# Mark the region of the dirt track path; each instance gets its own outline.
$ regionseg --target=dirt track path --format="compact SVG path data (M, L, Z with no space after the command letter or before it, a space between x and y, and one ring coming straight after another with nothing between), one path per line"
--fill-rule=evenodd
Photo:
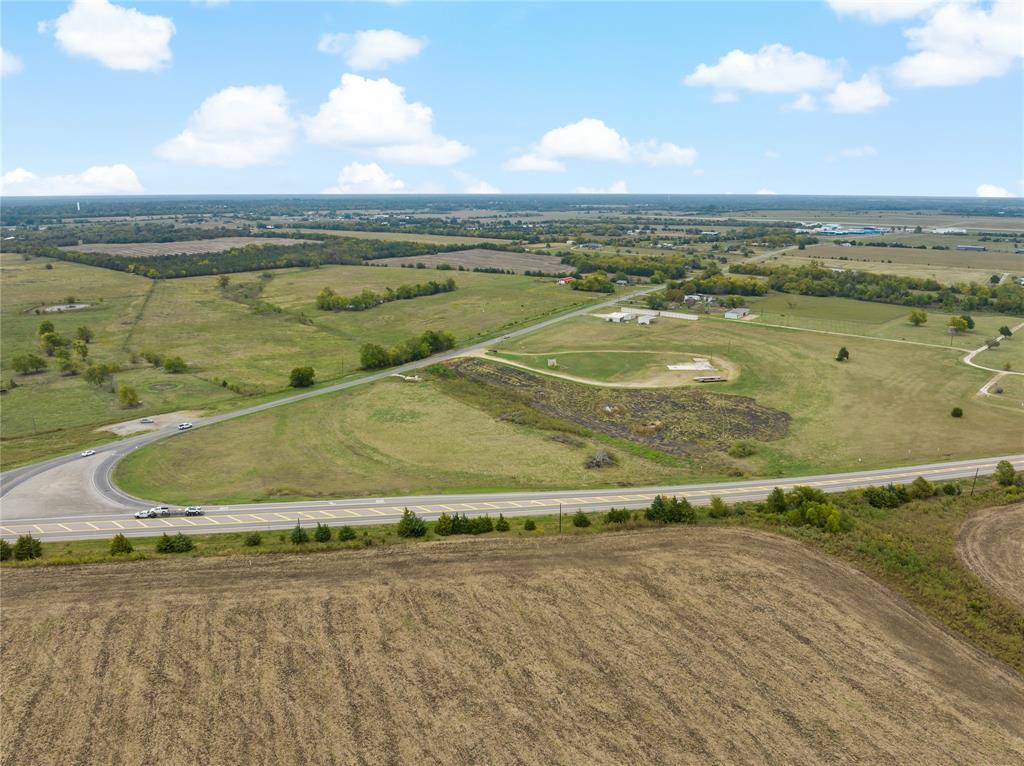
M233 763L744 764L1007 764L1024 762L1024 679L958 640L881 586L845 564L790 540L748 530L697 527L562 538L463 540L337 554L172 560L72 568L3 571L0 733L4 766L83 763L224 764Z
M969 517L961 527L957 544L958 553L970 569L1008 597L1024 607L1024 502L1010 506L985 509Z

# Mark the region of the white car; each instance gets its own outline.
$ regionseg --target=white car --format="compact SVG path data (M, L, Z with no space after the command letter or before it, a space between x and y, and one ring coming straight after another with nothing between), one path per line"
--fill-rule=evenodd
M92 449L88 449L90 450L83 451L81 454L82 457L89 457L96 454L96 451Z
M134 517L138 519L154 518L158 515L154 509L146 509L135 512Z
M202 507L198 506L189 506L185 508L184 513L185 516L200 516L204 514Z
M190 422L186 422L178 424L177 429L181 431L187 430L193 428L193 424Z
M140 420L140 423L145 424L152 424L156 421L151 417L145 417Z

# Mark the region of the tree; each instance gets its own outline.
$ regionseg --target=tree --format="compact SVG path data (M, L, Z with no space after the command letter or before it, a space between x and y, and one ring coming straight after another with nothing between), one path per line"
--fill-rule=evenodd
M962 418L963 414L962 408L958 407L954 407L951 411L951 416L954 418Z
M1012 337L1012 332L1008 326L1004 325L999 328L999 333L1003 336L1007 338Z
M93 331L88 326L79 326L76 331L76 339L80 340L86 343L91 343L94 337Z
M532 531L536 530L536 524L533 518L527 518L525 522L523 527L525 531Z
M729 509L725 502L718 496L714 496L711 500L709 508L709 516L713 518L722 518L729 515Z
M243 540L244 545L248 547L256 547L261 545L262 541L262 537L260 531L252 531L247 533Z
M785 513L788 509L785 493L781 487L775 487L769 494L766 500L766 511L770 513L779 514Z
M187 368L186 362L179 356L175 356L173 357L169 357L163 360L163 368L165 372L172 374L180 374L186 372Z
M572 518L572 523L574 527L581 528L589 527L591 523L589 516L581 509L576 511Z
M924 310L916 309L911 311L908 319L911 324L916 327L923 325L927 322L927 314Z
M0 561L7 561L11 559L13 555L13 548L10 543L0 538Z
M88 345L84 340L77 339L72 342L72 349L83 361L87 358L89 351Z
M55 333L55 328L51 320L44 320L39 325L37 334L41 337L49 333Z
M292 369L289 380L290 387L309 387L314 384L315 372L313 368L309 366L305 366Z
M112 378L114 372L118 370L116 365L104 363L97 363L89 366L84 373L85 380L89 383L97 386L101 385L106 381Z
M839 349L836 357L836 361L843 362L847 361L850 355L846 347L844 346Z
M313 537L315 541L323 543L329 542L331 538L331 531L327 524L322 524L318 522Z
M226 274L222 274L218 276L216 281L218 288L222 290L228 287L232 278Z
M140 405L140 400L136 390L134 387L122 384L118 390L118 398L120 405L124 408L132 408Z
M19 536L14 546L13 553L15 559L20 561L38 558L42 556L42 543L30 534Z
M605 524L622 524L626 523L630 520L631 516L630 512L626 508L620 509L611 508L605 515Z
M997 285L1001 282L1001 275L997 274L992 274L989 279L990 284Z
M1003 460L998 463L994 474L998 483L1003 486L1010 486L1014 484L1017 476L1017 472L1009 461Z
M162 356L154 352L145 350L140 353L142 358L154 367L160 367L163 360Z
M502 532L509 531L510 527L509 522L504 518L503 514L499 513L499 517L495 523L495 531Z
M955 316L949 319L947 323L950 333L955 335L968 330L968 322L963 317Z
M305 529L301 527L300 523L297 522L296 526L291 530L290 539L293 544L304 544L309 542L309 536Z
M48 332L41 336L40 341L40 345L42 349L47 356L54 356L58 349L64 348L70 345L68 339L54 332Z
M916 499L920 499L930 497L935 494L935 489L931 482L920 476L911 483L908 490L911 497Z
M354 528L349 525L344 525L339 528L338 539L344 542L356 539L356 533Z
M110 555L116 555L129 554L133 552L133 547L127 538L122 533L118 533L111 539L110 548Z
M443 511L436 521L434 531L440 536L447 536L453 534L453 530L454 526L452 517Z
M81 370L81 364L77 361L70 358L70 356L60 357L60 361L59 368L62 375L67 376L77 375Z
M378 369L390 366L391 362L390 355L386 349L378 344L369 343L362 346L360 352L361 367L364 369Z
M967 314L963 314L960 318L963 319L966 324L967 330L973 330L975 327L975 322L971 316Z
M48 362L42 357L33 353L17 354L12 360L12 365L15 370L22 374L28 374L37 373L43 370L48 366Z
M426 523L412 511L405 507L401 520L398 524L397 532L399 536L404 538L421 537L425 535L427 530Z

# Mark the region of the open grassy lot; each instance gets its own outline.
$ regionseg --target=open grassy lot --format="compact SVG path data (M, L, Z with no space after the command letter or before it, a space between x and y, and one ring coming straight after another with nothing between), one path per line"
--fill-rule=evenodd
M147 243L127 243L121 244L105 243L68 246L59 249L89 253L103 253L127 257L149 257L176 254L198 254L215 253L251 245L294 245L309 241L300 239L255 237L223 237L213 239Z
M118 466L115 478L119 485L138 496L163 498L180 504L253 501L318 496L395 495L421 493L598 486L666 479L676 473L668 466L622 451L616 467L585 469L584 462L601 445L592 438L518 424L513 416L502 420L443 393L440 383L430 380L417 384L389 380L248 416L135 451Z
M316 294L327 285L343 295L426 281L434 272L349 266L277 270L268 282L255 273L231 275L232 287L267 282L258 298L268 304L258 307L218 288L215 276L155 281L122 272L37 258L29 261L7 254L0 263L4 297L2 375L5 387L13 377L19 387L4 395L2 416L4 466L72 450L109 439L94 427L156 412L221 407L232 401L248 401L241 395L261 395L285 389L291 368L311 363L322 381L356 372L360 345L369 341L391 345L430 328L451 331L464 343L603 298L531 278L459 272L455 292L386 304L365 312L326 312L315 309ZM113 394L88 385L80 376L62 377L53 363L41 375L16 375L10 365L13 355L37 350L37 329L43 318L53 322L57 331L72 338L78 325L88 325L96 334L87 359L121 365L114 383L135 386L144 405L128 412L119 409ZM131 360L131 352L153 351L165 356L181 356L190 366L186 375L168 375ZM37 315L36 308L66 302L70 297L89 306L75 311Z
M835 257L826 257L815 248L805 251L790 251L785 254L772 259L773 263L795 267L807 265L813 260L825 268L837 268L852 271L860 271L894 275L903 277L930 278L944 285L975 282L989 285L992 274L1000 276L1005 272L1000 270L947 266L924 265L898 262L891 263L884 260L845 260Z
M491 238L447 235L422 234L398 232L385 232L307 228L287 228L282 231L292 232L328 235L361 239L373 239L387 241L394 241L417 242L436 245L493 243L498 244L506 243L507 240Z
M257 556L4 571L1 735L18 746L5 755L6 763L141 762L156 751L165 764L230 763L478 762L499 764L622 763L1015 763L1024 758L1024 683L1020 676L934 624L914 608L847 564L775 535L750 530L697 527L517 541L515 531L496 539L447 542L305 556Z
M1006 411L986 404L974 395L992 374L965 366L957 349L894 343L873 338L851 338L713 319L695 322L666 320L649 327L609 323L587 316L502 344L511 352L547 353L570 348L578 352L616 348L722 356L738 366L738 378L715 386L714 391L751 396L758 404L791 414L789 433L780 440L760 444L756 455L739 462L751 474L773 475L875 467L918 461L940 460L1019 451L1024 445L1024 416L1007 419ZM848 347L852 358L846 364L833 361L840 345ZM949 417L952 406L962 406L966 415L960 421ZM849 300L851 313L862 304Z
M440 265L447 265L457 268L461 266L468 270L475 268L495 268L522 273L526 271L541 271L547 274L570 273L573 267L563 265L558 257L536 253L525 253L498 251L485 249L471 249L454 252L447 252L401 258L380 259L379 264L389 266L404 266L422 263L428 267L435 268Z
M802 251L793 249L778 258L781 263L804 263L813 260L829 260L823 266L898 274L904 276L933 277L939 282L971 281L987 283L992 274L1015 273L1024 272L1024 255L1014 255L1013 245L997 243L984 243L990 250L986 252L965 252L953 250L924 250L913 248L843 247L833 243L825 243L810 247Z
M553 350L549 353L517 353L504 351L488 354L487 358L521 365L549 375L566 375L592 382L620 386L647 387L663 387L695 384L694 378L709 375L719 375L726 377L732 374L733 365L720 356L716 358L713 370L669 370L667 365L692 364L694 355L668 352L624 351L610 349L603 351L591 351ZM557 365L553 368L547 363L553 358Z
M974 330L951 336L946 325L952 314L928 310L926 324L915 328L908 320L911 308L849 299L772 293L764 297L748 299L748 305L756 316L755 323L782 325L830 332L909 341L972 350L984 344L986 340L996 336L1000 327L1006 325L1013 327L1021 322L1022 318L981 312L972 315L976 324Z

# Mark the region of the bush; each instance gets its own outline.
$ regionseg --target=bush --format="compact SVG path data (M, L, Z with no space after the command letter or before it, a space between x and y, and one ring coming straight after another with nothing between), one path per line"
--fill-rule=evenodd
M680 499L674 496L669 497L657 495L652 502L651 506L645 511L645 518L650 521L657 521L663 523L696 523L696 512L686 498Z
M604 449L600 449L588 458L585 464L585 468L592 469L615 466L617 462L615 455Z
M194 549L194 543L191 538L179 532L172 537L164 533L158 541L156 547L157 552L164 553L181 553L190 551Z
M742 458L751 456L755 454L757 450L756 444L749 440L739 440L732 443L728 449L728 453L731 457L738 458Z
M848 349L844 346L839 349L835 359L840 362L844 362L848 360L850 355Z
M331 533L330 529L326 524L322 524L318 522L313 537L316 542L325 543L330 541L331 537Z
M912 499L920 499L930 497L935 494L935 488L932 483L920 476L911 483L908 491Z
M453 530L454 526L452 517L445 512L442 512L435 523L434 532L440 536L447 536L453 534Z
M941 488L943 493L948 496L959 496L962 492L962 488L957 482L950 482L943 484Z
M527 518L524 524L524 531L533 531L536 529L536 525L535 521L531 518Z
M963 416L963 412L962 408L958 407L954 407L950 413L953 418L960 418Z
M127 538L123 534L118 533L111 539L110 546L110 554L113 555L129 554L133 552L133 547Z
M908 502L911 498L905 486L901 484L890 484L884 487L880 486L867 487L863 491L864 497L871 506L877 508L896 508Z
M606 524L623 524L628 522L631 517L630 511L626 509L617 509L611 508L606 514L604 519Z
M504 518L503 514L498 513L500 514L494 526L495 531L502 532L509 531L510 527L509 522Z
M308 543L310 538L305 529L297 522L296 526L292 530L290 534L290 539L292 543L298 545Z
M1003 460L997 464L994 476L999 484L1003 486L1010 486L1014 484L1017 476L1017 472L1009 461Z
M339 528L338 537L339 540L344 542L353 540L357 537L355 529L351 525L346 525Z
M495 528L492 520L489 515L485 515L469 519L466 531L470 534L477 535L492 532Z
M716 496L711 499L709 507L709 516L712 518L723 518L730 515L730 510L727 504L719 497Z
M165 372L173 374L180 374L187 371L187 365L183 359L179 356L170 357L163 360L163 367Z
M256 547L261 545L262 541L262 534L258 531L251 531L245 535L243 542L246 547Z
M7 561L11 559L13 555L13 548L10 543L0 538L0 561Z
M768 513L780 514L785 513L788 509L785 493L781 487L775 487L768 496L766 500L765 509Z
M33 559L41 557L42 553L42 546L41 542L30 534L26 534L18 537L13 549L13 555L15 559L20 561Z
M572 516L572 523L574 527L583 528L591 526L591 520L587 514L580 509Z
M425 535L427 530L427 524L413 512L405 508L401 519L398 525L397 532L400 537L407 538L421 537Z
M314 384L315 376L315 372L313 368L309 366L293 368L289 378L289 387L309 387Z

